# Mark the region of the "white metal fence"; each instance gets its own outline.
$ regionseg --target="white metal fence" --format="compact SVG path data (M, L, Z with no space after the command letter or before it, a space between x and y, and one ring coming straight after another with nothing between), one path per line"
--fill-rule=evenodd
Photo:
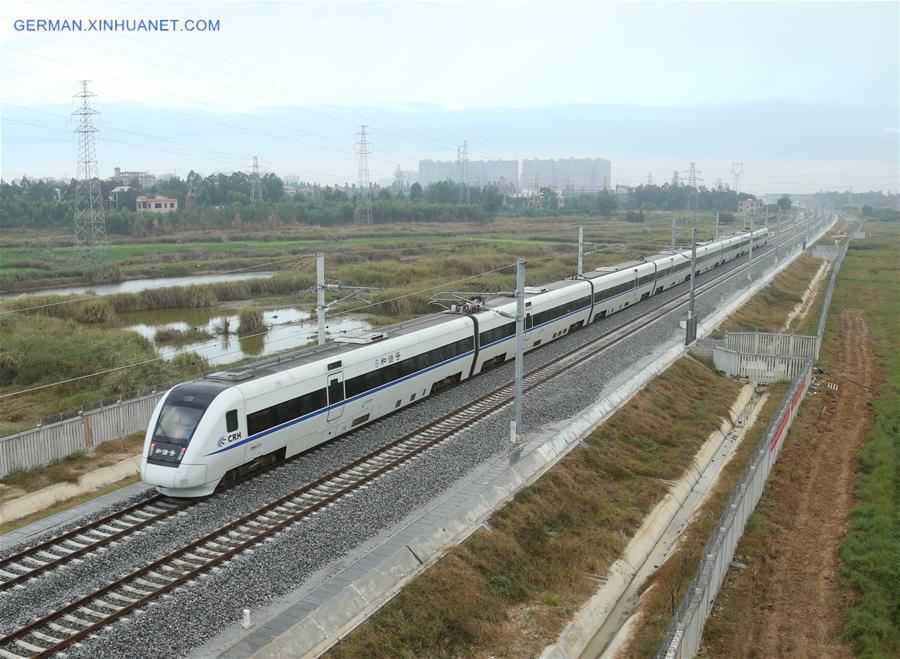
M730 332L725 335L724 346L727 350L757 355L773 355L812 358L817 357L818 347L818 337L814 336L774 333L753 332Z
M98 408L64 420L0 438L0 478L13 471L44 465L77 452L92 449L107 441L119 439L146 428L156 404L162 396L160 392Z
M768 475L780 452L785 437L807 392L811 377L812 361L807 359L801 372L794 380L750 460L739 483L732 493L718 521L703 550L699 567L667 631L656 657L660 659L690 658L696 656L702 637L702 631L719 589L724 579L747 520L754 510L763 492Z
M774 355L745 354L720 348L716 348L713 352L713 359L716 369L723 372L732 377L746 378L756 383L770 383L794 379L804 368L810 357L797 357Z

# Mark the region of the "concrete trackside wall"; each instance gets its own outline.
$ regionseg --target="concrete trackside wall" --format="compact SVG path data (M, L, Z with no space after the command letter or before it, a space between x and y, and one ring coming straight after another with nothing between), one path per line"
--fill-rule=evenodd
M59 422L40 426L32 429L0 438L0 479L15 470L41 466L75 453L92 449L107 441L123 438L133 433L145 430L155 407L164 393L154 393L144 397L120 402L99 408Z

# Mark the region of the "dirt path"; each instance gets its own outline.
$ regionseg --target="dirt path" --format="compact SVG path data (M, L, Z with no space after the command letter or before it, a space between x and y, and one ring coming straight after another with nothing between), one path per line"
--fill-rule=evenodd
M806 401L805 422L796 425L776 466L758 510L765 515L759 529L748 530L736 553L751 566L744 572L730 570L708 626L708 637L700 653L705 657L853 657L852 648L840 638L851 595L840 579L839 544L846 530L846 517L853 504L852 494L856 483L856 456L866 439L874 417L869 404L873 392L846 379L871 387L877 378L866 322L861 310L845 309L840 313L838 342L829 376L840 384L838 392L826 389Z

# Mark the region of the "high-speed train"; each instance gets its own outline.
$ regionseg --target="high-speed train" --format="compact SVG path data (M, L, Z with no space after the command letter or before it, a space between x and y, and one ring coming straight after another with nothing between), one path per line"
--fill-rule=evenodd
M146 432L141 474L145 482L170 496L195 497L210 495L220 483L268 462L288 458L364 425L515 356L515 298L499 296L476 304L462 304L445 311L307 348L280 357L216 373L171 388L158 403ZM690 279L690 252L681 252L605 267L543 286L526 288L526 350L530 350ZM751 235L745 232L697 246L697 273L705 272L750 251ZM767 229L752 232L754 246L763 246L769 238Z

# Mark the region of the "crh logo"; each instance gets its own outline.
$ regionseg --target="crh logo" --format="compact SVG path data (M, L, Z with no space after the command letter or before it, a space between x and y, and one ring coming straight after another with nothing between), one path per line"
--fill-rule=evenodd
M217 446L221 448L228 444L230 444L240 439L242 435L240 431L230 434L221 436L217 441Z

